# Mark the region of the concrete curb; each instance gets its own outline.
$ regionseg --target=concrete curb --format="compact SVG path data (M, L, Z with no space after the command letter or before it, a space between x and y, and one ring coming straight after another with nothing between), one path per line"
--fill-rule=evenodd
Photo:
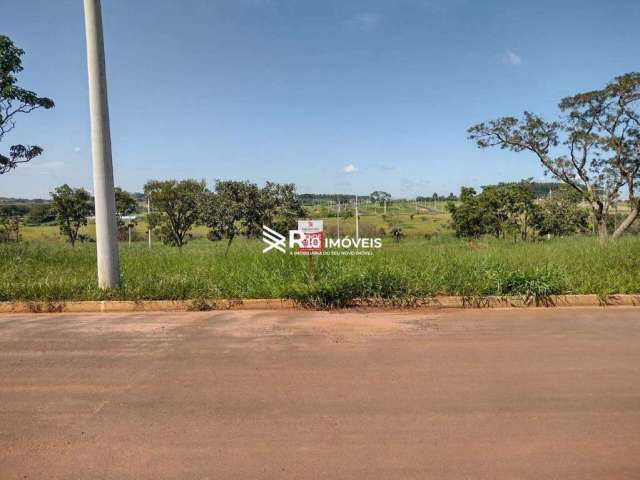
M241 300L213 299L208 301L184 300L156 300L134 301L52 301L0 302L0 313L55 313L59 312L80 313L128 312L141 312L164 311L168 312L218 310L270 310L295 309L296 307L291 301L276 299L247 299Z
M93 313L116 312L166 312L224 310L305 310L291 300L279 299L213 299L208 301L196 300L178 300L174 301L160 300L136 301L36 301L0 302L0 313ZM441 296L424 299L413 305L395 305L391 303L361 300L353 302L355 307L419 309L460 308L520 308L543 307L640 306L640 294L632 295L612 295L604 297L593 295L567 295L553 296L537 304L533 301L515 297L499 297L493 296L481 297Z

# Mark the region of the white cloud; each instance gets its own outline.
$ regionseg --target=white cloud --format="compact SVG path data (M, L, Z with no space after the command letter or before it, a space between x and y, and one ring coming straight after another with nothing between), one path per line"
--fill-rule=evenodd
M74 146L74 151L75 153L79 153L81 152L81 148L80 146L76 146L75 148Z
M354 173L358 171L358 169L355 165L351 164L349 164L344 167L343 166L342 172L349 174Z
M511 50L507 50L503 57L502 56L503 63L510 65L517 66L522 64L522 57L516 53Z
M357 14L345 22L349 26L354 27L360 29L364 31L372 31L376 29L380 24L383 18L379 14L372 12L363 12L358 14Z

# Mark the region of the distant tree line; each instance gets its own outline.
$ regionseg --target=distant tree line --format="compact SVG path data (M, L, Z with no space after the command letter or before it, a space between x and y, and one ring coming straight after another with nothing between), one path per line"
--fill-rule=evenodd
M0 197L0 205L7 204L11 204L20 205L22 204L27 205L37 203L47 203L50 201L46 199L27 199L23 198L5 197Z
M453 193L451 193L447 196L441 195L437 193L434 193L430 196L417 196L416 199L419 202L442 201L457 201L457 196Z
M342 203L355 202L356 194L323 194L307 193L297 195L299 200L304 204L322 203L331 202L338 202ZM369 201L371 197L367 196L362 196L358 195L358 200L364 202Z
M356 195L352 194L314 194L307 193L297 195L303 204L323 203L333 203L338 202L346 204L355 202ZM358 195L359 202L364 203L372 203L382 205L386 202L391 204L392 198L390 193L383 191L376 190L368 195ZM411 202L415 199L421 202L426 201L453 201L457 200L457 196L453 193L449 193L447 196L435 193L430 196L419 195L415 197L410 198ZM396 201L404 200L396 198Z

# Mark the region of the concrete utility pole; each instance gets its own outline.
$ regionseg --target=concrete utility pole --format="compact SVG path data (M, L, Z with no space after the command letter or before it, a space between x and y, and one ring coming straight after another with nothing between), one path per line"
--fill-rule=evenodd
M356 193L355 198L355 216L356 240L360 239L359 238L359 216L358 201L358 197Z
M148 244L149 250L151 247L151 229L150 222L149 218L151 213L150 200L150 194L147 198L147 210L148 216L147 214L148 234Z
M340 237L340 202L338 198L336 205L337 205L337 234L338 240Z
M116 288L119 283L119 259L117 237L117 228L109 120L106 75L100 0L84 0L85 20L90 108L94 191L95 203L98 284L100 288Z

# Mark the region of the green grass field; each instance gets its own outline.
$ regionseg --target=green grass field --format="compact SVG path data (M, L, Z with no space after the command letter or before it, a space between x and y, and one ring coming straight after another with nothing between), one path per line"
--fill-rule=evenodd
M462 295L472 297L491 295L513 296L540 299L552 294L595 293L603 296L618 293L640 293L640 236L628 236L602 247L591 237L562 238L537 242L518 242L490 239L469 242L452 237L444 202L420 206L417 213L411 203L390 206L383 217L381 207L364 206L360 220L361 237L386 234L383 248L370 256L356 257L334 256L314 257L314 278L307 275L307 258L273 252L262 254L263 243L258 240L237 239L225 257L226 242L209 242L204 227L194 227L191 241L182 249L165 246L154 237L151 250L147 245L144 215L136 226L133 244L120 242L122 279L120 290L104 292L97 288L94 243L83 243L73 248L60 237L57 226L29 226L22 229L23 242L16 244L0 244L0 301L18 300L49 301L114 299L143 300L149 299L292 298L310 306L327 307L346 305L353 299L371 298L406 304L435 295ZM340 219L341 236L355 234L355 218ZM388 238L391 226L401 227L406 238L398 244ZM336 218L324 218L326 232L335 235L337 230ZM321 218L328 208L307 206L311 218ZM95 226L90 224L80 232L95 239Z
M490 295L514 295L538 298L561 293L596 293L602 295L621 293L640 293L640 238L630 236L605 246L598 245L594 238L578 237L532 243L491 240L469 242L444 235L430 240L408 239L398 243L388 241L371 257L314 257L314 279L307 276L306 258L273 252L262 254L263 243L256 240L235 241L228 255L224 255L224 242L212 242L202 239L192 241L181 250L155 242L150 250L145 242L121 243L122 286L118 291L103 292L96 285L95 243L79 244L74 248L63 242L36 240L0 245L0 300L75 300L120 299L293 298L305 304L323 307L346 305L352 298L376 298L408 303L416 299L440 294L473 296Z

